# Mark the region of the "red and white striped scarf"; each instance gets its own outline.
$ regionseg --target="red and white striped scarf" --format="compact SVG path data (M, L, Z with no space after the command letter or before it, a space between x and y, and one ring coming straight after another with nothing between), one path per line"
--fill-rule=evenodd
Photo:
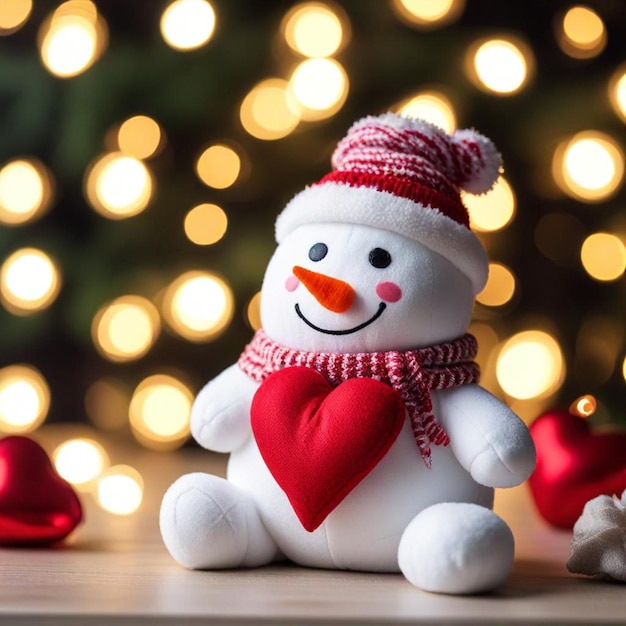
M334 388L350 378L371 378L389 385L400 395L406 407L417 445L427 467L431 466L431 444L446 446L450 443L448 435L432 413L431 391L451 388L464 384L477 383L479 379L479 366L474 362L477 352L477 342L471 334L467 334L457 340L414 350L361 353L327 353L309 352L291 349L272 340L262 330L258 330L240 357L238 363L243 372L258 382L262 382L272 373L287 367L304 366L314 369L324 376Z

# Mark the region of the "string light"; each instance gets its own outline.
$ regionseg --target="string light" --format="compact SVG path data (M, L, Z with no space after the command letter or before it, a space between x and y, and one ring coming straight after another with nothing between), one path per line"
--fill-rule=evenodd
M50 406L50 392L48 384L42 374L34 367L27 365L11 365L0 369L0 431L9 434L22 434L30 432L39 427L46 417Z
M146 159L155 155L161 149L163 142L163 133L158 123L153 119L144 115L136 115L125 120L121 125L118 131L117 138L119 149L125 154L141 159Z
M142 477L136 469L127 465L115 465L107 469L98 481L97 492L98 503L103 509L113 514L122 516L129 515L138 510L142 503L144 487Z
M205 0L176 0L169 5L162 14L160 24L161 33L165 42L172 48L183 51L193 50L206 45L214 33L216 22L216 16L213 6Z
M222 239L226 232L228 224L228 219L226 213L217 205L208 203L204 203L192 208L187 214L184 220L184 231L189 240L198 245L210 245L215 243Z
M500 176L492 190L485 194L475 195L463 193L463 200L468 209L472 228L478 231L491 232L503 229L513 221L516 209L516 198L512 188L505 178Z
M119 362L139 359L147 353L157 339L160 332L160 321L157 309L150 301L142 297L134 295L126 295L116 299L99 310L92 322L92 339L99 352L109 360Z
M597 402L594 396L590 394L587 394L578 398L570 405L569 409L570 413L584 418L589 417L594 414L597 408Z
M277 78L269 78L255 85L245 97L240 108L240 119L243 127L250 135L263 140L276 140L287 136L296 128L300 121L300 116L297 112L295 106L290 106L288 100L288 81Z
M297 105L301 118L306 121L311 121L324 119L334 115L343 105L348 95L348 77L343 67L335 59L319 58L313 58L301 62L294 70L289 80L289 93Z
M158 373L145 379L136 387L130 403L129 413L131 429L138 441L147 447L162 450L169 450L177 448L185 442L189 436L189 427L193 394L187 385L175 377Z
M588 236L583 242L580 253L582 265L589 275L596 280L605 282L616 280L625 274L626 268L626 248L621 240L616 236L610 233L600 232Z
M605 48L607 41L606 29L602 20L596 12L589 7L577 5L569 8L562 17L556 23L556 36L559 46L568 56L579 59L591 58L600 54Z
M12 34L21 28L26 22L30 16L33 5L32 0L0 0L0 36L8 35Z
M99 14L94 3L89 0L69 0L59 6L54 12L41 26L38 35L40 54L44 66L53 74L61 78L71 78L84 72L100 57L106 47L108 36L108 29L105 21Z
M205 184L216 189L224 189L230 187L236 182L240 175L242 166L240 156L232 147L222 144L215 144L205 149L201 154L196 163L196 172L201 181Z
M43 216L50 206L52 198L52 177L47 168L40 161L33 159L16 159L4 165L0 171L0 222L10 225L21 225Z
M517 93L527 84L534 65L534 58L528 45L520 39L506 38L505 37L478 41L468 50L466 61L466 70L470 79L483 90L501 95L511 95Z
M146 209L149 204L153 194L154 183L150 172L142 161L134 157L118 152L113 152L99 158L87 169L85 188L87 198L94 209L103 216L112 219L124 219L137 215Z
M289 47L300 54L307 57L328 57L338 52L345 45L348 20L343 11L337 6L319 2L307 2L294 6L285 16L281 25L281 31Z
M459 18L465 7L465 0L392 0L392 7L399 17L409 24L421 28L428 28L439 27L452 22Z
M109 463L108 455L100 443L92 439L84 438L78 438L66 441L57 447L52 455L54 465L60 476L75 486L83 489L100 476Z
M424 91L417 93L401 102L395 109L400 115L416 118L420 118L436 125L450 134L456 127L456 115L451 101L442 93L438 91Z
M198 342L210 341L217 337L228 325L232 318L234 306L233 294L230 288L224 280L208 272L202 271L189 271L180 276L166 289L163 301L163 313L164 317L173 330L185 339Z
M582 201L589 202L598 202L603 201L612 196L619 188L623 182L624 168L624 155L621 149L614 139L607 135L596 131L584 131L577 134L568 141L561 143L555 151L552 163L552 171L555 182L568 195Z
M24 248L15 252L7 258L0 268L0 296L6 309L16 315L27 315L46 308L56 299L61 287L61 280L59 271L55 262L43 251L33 248Z
M511 301L515 293L516 285L516 280L514 275L509 268L502 264L498 263L490 263L488 280L483 290L477 296L477 301L486 306L493 307L500 307Z
M516 334L504 343L497 358L496 369L497 380L503 390L510 396L517 399L524 400L548 396L559 388L562 383L565 373L565 369L563 357L560 347L556 340L549 334L538 330L530 330Z

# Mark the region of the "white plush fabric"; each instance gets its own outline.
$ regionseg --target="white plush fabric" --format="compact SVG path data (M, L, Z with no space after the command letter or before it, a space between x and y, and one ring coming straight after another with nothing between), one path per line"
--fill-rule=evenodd
M499 400L475 384L432 393L433 412L451 438L449 447L432 446L432 469L425 466L408 420L382 459L313 532L306 531L266 465L252 433L249 408L258 385L234 364L204 387L194 403L191 421L192 436L206 449L230 453L226 480L204 474L191 474L176 480L163 499L160 522L163 539L174 559L190 569L256 566L282 557L306 566L384 572L403 572L412 584L439 593L477 593L503 583L512 564L513 544L509 529L491 510L494 488L521 484L534 467L534 447L525 425ZM296 350L334 353L409 350L456 339L465 333L471 317L474 292L484 283L485 257L478 241L470 231L450 220L450 230L437 223L421 223L431 246L408 234L379 227L370 191L355 189L344 201L352 204L365 191L363 210L370 215L368 224L334 223L336 195L326 196L325 185L304 198L327 222L280 225L282 240L268 266L263 286L261 309L264 331L274 340ZM354 302L343 314L329 310L294 276L294 265L348 283L355 292ZM325 334L304 323L295 310L296 303L318 328L346 330L364 323L377 311L386 292L380 285L392 285L392 293L402 296L389 298L381 315L357 331L346 334ZM393 260L388 266L375 267L368 261L370 250L383 247ZM322 242L328 247L325 257L315 260L308 257L312 245ZM458 235L468 240L457 248ZM390 202L405 202L392 196ZM445 254L434 251L440 245Z
M567 564L568 571L575 573L606 576L618 581L626 582L626 490L621 497L602 495L592 499L586 504L580 517L575 524L571 548L571 556Z
M398 550L398 560L402 572L413 585L428 591L455 594L479 593L496 588L505 581L513 564L514 550L513 534L503 520L490 510L474 504L447 502L434 505L420 512L404 531Z

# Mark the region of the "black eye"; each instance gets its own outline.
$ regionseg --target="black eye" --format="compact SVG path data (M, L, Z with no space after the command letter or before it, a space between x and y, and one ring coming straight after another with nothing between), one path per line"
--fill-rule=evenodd
M328 252L328 247L323 243L320 242L315 244L310 248L309 253L309 259L315 262L322 260L327 254Z
M373 248L369 253L369 262L373 267L380 268L384 268L388 267L391 263L392 259L390 254L387 250L380 248Z

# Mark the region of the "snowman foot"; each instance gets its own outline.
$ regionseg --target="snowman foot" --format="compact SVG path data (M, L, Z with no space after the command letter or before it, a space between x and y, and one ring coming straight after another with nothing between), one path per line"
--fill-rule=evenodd
M194 473L182 476L168 489L163 498L160 514L160 527L163 540L172 557L180 564L191 569L215 569L259 566L277 558L278 549L261 520L252 498L245 492L224 479L208 474Z
M488 591L504 583L512 567L513 562L514 544L512 533L504 521L489 509L471 503L441 503L429 507L418 514L404 531L398 548L398 558L401 571L412 584L427 591L452 594L468 594Z

